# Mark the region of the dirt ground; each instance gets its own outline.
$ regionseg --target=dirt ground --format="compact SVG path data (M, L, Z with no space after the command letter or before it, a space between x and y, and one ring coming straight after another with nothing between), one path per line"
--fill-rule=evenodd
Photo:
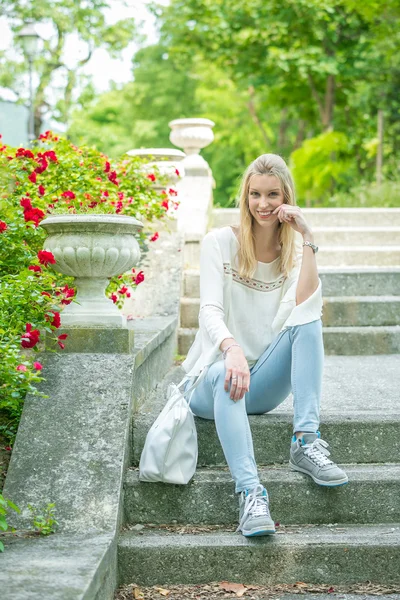
M381 585L369 583L344 586L314 585L301 582L294 584L286 584L270 586L260 586L244 585L239 583L219 582L205 585L181 585L142 587L133 584L119 588L116 593L115 600L161 600L167 598L171 600L212 600L242 598L249 600L284 600L298 595L312 600L313 596L317 600L321 594L328 594L337 599L348 598L348 594L355 595L361 599L374 597L378 600L383 596L388 597L388 595L395 600L399 600L400 586Z

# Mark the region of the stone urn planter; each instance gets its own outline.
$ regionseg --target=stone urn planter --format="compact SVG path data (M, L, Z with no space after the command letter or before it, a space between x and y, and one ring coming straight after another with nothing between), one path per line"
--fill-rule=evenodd
M75 277L75 282L77 289L76 301L68 305L61 313L61 326L88 327L125 327L126 319L119 310L105 294L105 290L109 283L109 278L123 273L138 265L140 254L140 248L135 235L144 225L132 217L106 214L96 215L57 215L46 218L39 224L49 233L44 244L44 249L53 253L57 263L52 266L58 272Z
M214 139L214 135L212 129L215 124L212 120L204 118L187 118L185 119L177 119L170 122L169 127L171 128L170 141L176 146L184 149L185 154L187 155L184 161L185 172L189 175L207 175L210 171L208 164L200 154L200 150L211 144Z
M167 180L166 184L160 185L157 181L153 184L155 189L159 191L164 189L168 186L172 186L176 185L180 177L182 178L185 173L182 162L185 157L185 153L179 150L171 148L147 148L143 149L132 149L126 153L130 156L136 156L145 160L144 169L146 173L151 173L154 165L159 169L161 176L165 177ZM180 173L178 177L176 170Z

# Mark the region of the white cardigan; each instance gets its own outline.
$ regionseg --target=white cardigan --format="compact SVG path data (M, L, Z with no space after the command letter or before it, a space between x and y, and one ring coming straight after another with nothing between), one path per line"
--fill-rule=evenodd
M244 279L240 277L236 268L236 255L238 247L238 241L231 227L225 227L207 234L202 241L200 259L200 299L199 330L182 366L188 376L197 376L203 368L222 358L222 354L219 348L222 341L227 338L234 338L240 341L249 364L253 363L279 332L288 327L307 323L320 319L322 312L322 297L320 280L317 289L307 300L296 306L296 291L300 268L299 263L286 278L276 271L272 281L266 282L259 279ZM254 306L258 306L257 318L261 326L262 339L258 339L256 344L246 350L246 343L239 339L241 330L236 325L240 321L242 330L246 328L246 319L249 323L254 315ZM274 263L259 263L259 274L266 267L268 272L274 273ZM232 286L242 286L239 291Z

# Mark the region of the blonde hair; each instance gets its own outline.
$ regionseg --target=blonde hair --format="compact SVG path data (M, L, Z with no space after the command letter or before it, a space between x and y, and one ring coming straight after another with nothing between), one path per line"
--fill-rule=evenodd
M251 278L255 271L257 265L253 225L254 219L250 212L249 205L249 196L250 180L253 175L275 175L280 181L284 197L284 203L292 205L296 204L294 184L291 174L283 158L275 154L263 154L253 161L246 170L241 181L238 205L240 210L239 247L237 258L239 273L242 277ZM286 222L279 225L279 242L281 246L280 265L280 270L286 277L293 267L296 259L296 241L295 231Z

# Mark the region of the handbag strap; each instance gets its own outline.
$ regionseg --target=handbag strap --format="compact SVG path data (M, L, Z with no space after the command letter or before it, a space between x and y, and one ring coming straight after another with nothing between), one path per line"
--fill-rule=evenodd
M208 366L204 368L203 369L200 374L196 379L192 386L185 392L185 396L186 395L190 394L189 400L188 401L187 400L189 407L193 396L193 394L196 388L206 376L208 370ZM179 389L180 388L190 379L186 376L185 376L176 387Z

